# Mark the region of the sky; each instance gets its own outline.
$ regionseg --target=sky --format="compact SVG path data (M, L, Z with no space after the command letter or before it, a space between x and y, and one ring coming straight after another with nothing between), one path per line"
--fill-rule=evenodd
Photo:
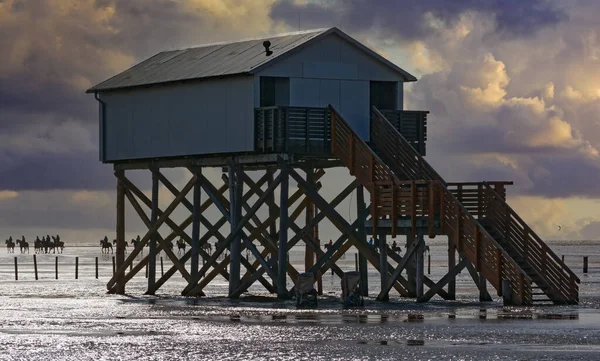
M290 31L336 26L420 78L405 89L405 110L429 110L428 160L447 181L513 180L516 185L509 187L509 202L540 236L551 239L600 239L600 38L600 4L595 0L531 0L525 1L477 0L152 0L0 0L0 209L0 237L25 235L28 239L43 234L59 234L67 241L88 241L115 234L115 180L111 166L98 162L98 103L85 90L160 51L218 41L225 41ZM187 182L185 171L173 171L168 174L179 186ZM133 174L147 192L149 174ZM127 226L130 233L143 232L144 226L134 222ZM333 192L336 186L326 185L324 192Z

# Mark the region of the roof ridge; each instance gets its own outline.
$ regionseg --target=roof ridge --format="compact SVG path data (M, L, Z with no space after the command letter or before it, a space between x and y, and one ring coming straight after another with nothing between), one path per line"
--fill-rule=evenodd
M195 49L213 46L226 45L245 42L250 41L262 40L266 40L270 38L276 38L288 36L309 34L316 33L322 33L332 29L331 27L329 28L321 28L299 31L267 35L247 38L229 41L216 42L210 43L201 44L180 48L167 50L163 50L162 53L169 52L186 50Z

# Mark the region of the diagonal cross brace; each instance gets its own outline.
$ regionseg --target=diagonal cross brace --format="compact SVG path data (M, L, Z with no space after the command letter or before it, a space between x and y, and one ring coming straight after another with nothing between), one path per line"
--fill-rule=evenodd
M463 268L465 268L470 261L466 258L464 258L455 266L439 281L424 294L424 295L416 300L420 303L429 301L434 295L454 278L457 274L461 272Z
M207 264L200 269L197 276L193 278L191 283L182 292L183 295L195 295L193 294L200 289L196 286L192 287L189 286L196 284L199 280L206 272L208 268L220 255L225 250L229 244L245 226L248 221L256 212L265 201L268 195L269 195L274 191L281 181L281 176L278 176L268 188L265 194L259 198L252 208L240 221L225 241L220 244L219 245L209 260Z
M424 242L422 238L418 238L416 242L413 242L400 261L397 266L387 284L384 289L382 289L377 298L377 300L382 300L386 297L401 273L405 268L408 263L413 256L415 252L420 246Z

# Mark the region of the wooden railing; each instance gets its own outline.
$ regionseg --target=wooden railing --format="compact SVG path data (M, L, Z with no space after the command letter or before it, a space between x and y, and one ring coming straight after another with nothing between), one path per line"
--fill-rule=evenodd
M438 183L440 190L440 224L442 231L449 239L460 253L465 255L485 277L492 286L497 290L498 294L502 294L503 280L510 280L512 300L515 304L530 305L533 301L532 294L531 279L496 241L473 217L457 200L451 192L442 185Z
M450 191L465 208L470 213L475 217L479 219L485 217L485 212L486 206L485 202L486 198L485 194L486 190L486 184L494 188L494 190L506 200L506 185L513 185L513 182L507 181L492 181L490 182L471 182L451 183L447 183L447 187Z
M294 153L318 155L328 155L330 150L331 135L330 116L328 108L278 106L274 107L255 108L255 151L259 152Z
M377 219L388 217L395 221L400 217L410 217L413 232L416 228L416 221L417 217L429 216L429 223L430 235L433 231L435 216L435 198L434 189L431 182L425 181L401 181L377 155L351 128L335 110L330 108L332 133L331 150L332 154L338 157L341 161L359 181L363 185L368 189L371 195L371 213L373 220L373 233L377 235ZM396 237L396 222L392 221L392 237Z
M532 304L531 279L510 256L448 189L444 180L385 118L377 109L373 108L371 143L376 148L377 152L395 174L402 179L433 181L438 189L440 223L443 233L449 237L459 252L465 255L500 293L502 289L502 280L509 280L511 285L512 299L515 304Z
M430 180L439 181L445 184L441 176L426 162L422 156L403 136L381 113L380 111L373 107L371 121L371 144L373 144L376 151L395 173L398 178L405 180ZM399 141L398 135L403 139Z
M426 156L427 126L427 117L428 111L416 111L394 110L379 110L385 117L405 138L422 156Z
M578 284L580 280L522 219L518 215L493 188L491 184L486 184L485 192L486 198L485 223L501 236L504 241L523 259L552 290L556 301L567 303L578 303Z

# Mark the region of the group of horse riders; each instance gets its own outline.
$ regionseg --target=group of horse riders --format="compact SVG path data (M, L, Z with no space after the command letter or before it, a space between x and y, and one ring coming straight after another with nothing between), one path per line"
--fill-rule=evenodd
M113 252L113 248L112 246L117 244L117 240L115 238L111 243L106 235L104 239L100 240L100 244L102 249L102 253L106 253ZM178 253L184 253L186 248L187 244L181 236L176 242L178 247ZM138 236L130 241L130 242L134 249L137 249L141 243L141 239L139 235ZM212 250L210 243L206 243L202 248L206 250ZM173 249L173 242L171 241L167 243L167 247L171 250ZM125 252L127 247L127 243L125 243ZM143 253L143 249L141 249L142 255ZM147 243L146 246L150 246Z
M57 249L61 254L64 249L64 242L60 240L60 235L53 236L47 235L46 237L42 236L41 239L38 235L34 243L34 247L35 253L50 253L51 250L55 254ZM29 253L29 244L26 240L24 235L21 239L17 238L14 242L12 236L4 242L6 243L8 253L14 253L15 245L19 245L21 253Z

